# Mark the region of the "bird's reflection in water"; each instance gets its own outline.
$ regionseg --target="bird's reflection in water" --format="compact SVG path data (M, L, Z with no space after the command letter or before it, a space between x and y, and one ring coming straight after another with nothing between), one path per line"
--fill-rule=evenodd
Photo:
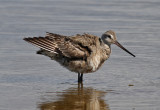
M109 108L107 104L105 102L103 98L105 96L106 92L96 90L92 88L88 87L83 87L82 83L81 86L79 83L78 88L70 88L60 93L61 92L57 92L56 94L58 97L58 99L53 101L48 102L44 102L39 105L40 110L109 110Z

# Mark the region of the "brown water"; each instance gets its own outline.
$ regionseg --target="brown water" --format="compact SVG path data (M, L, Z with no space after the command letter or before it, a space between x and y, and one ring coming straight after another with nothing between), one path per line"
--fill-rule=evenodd
M160 110L160 29L160 0L127 0L111 0L80 0L82 1L66 0L15 0L11 1L7 0L1 0L0 3L0 110L85 110L156 110ZM99 36L106 31L111 29L114 30L117 34L118 39L121 44L136 55L136 58L134 58L120 49L116 46L112 45L112 53L110 59L106 61L102 68L92 74L88 74L84 75L84 81L83 86L77 84L77 74L70 72L55 62L46 57L35 54L38 48L27 43L22 40L24 37L35 36L44 36L46 32L52 32L67 35L81 34L84 32L93 34Z

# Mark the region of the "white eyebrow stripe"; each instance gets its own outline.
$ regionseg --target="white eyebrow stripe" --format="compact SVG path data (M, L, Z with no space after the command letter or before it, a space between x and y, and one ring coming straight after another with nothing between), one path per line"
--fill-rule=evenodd
M113 40L114 38L112 34L111 33L110 35Z

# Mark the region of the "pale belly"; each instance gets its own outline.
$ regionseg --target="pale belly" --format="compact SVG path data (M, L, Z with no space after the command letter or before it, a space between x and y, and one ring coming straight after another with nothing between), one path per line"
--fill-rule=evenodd
M79 73L89 73L97 71L102 65L107 58L103 59L100 58L100 56L99 56L92 58L88 58L87 61L79 60L75 61L71 61L67 63L69 64L64 64L65 67L71 71Z

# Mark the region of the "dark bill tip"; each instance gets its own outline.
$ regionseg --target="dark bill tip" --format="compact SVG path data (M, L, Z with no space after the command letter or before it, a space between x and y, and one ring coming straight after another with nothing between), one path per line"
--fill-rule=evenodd
M125 48L117 41L116 40L115 44L128 53L134 57L137 57L135 55L130 52Z

